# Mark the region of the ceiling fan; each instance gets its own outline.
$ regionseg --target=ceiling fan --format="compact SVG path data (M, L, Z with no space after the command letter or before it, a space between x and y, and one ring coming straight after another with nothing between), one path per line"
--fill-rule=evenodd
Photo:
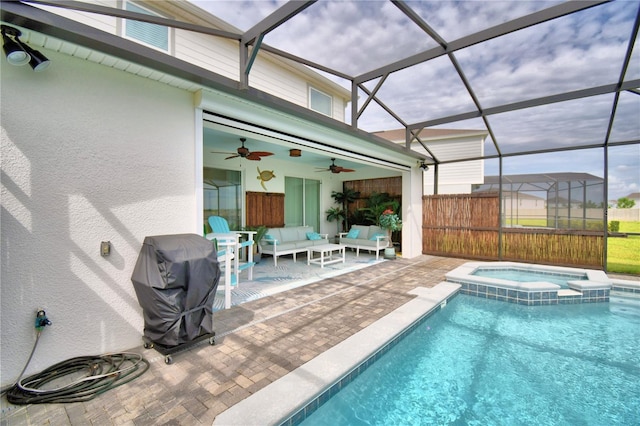
M241 158L245 158L252 161L260 161L262 157L273 155L273 153L264 151L255 151L251 152L249 149L244 146L245 141L246 143L246 138L240 138L242 146L237 148L237 153L227 152L222 152L212 151L212 153L231 154L233 155L229 156L224 159L230 159L239 157Z
M318 168L321 169L317 171L329 171L335 174L337 174L343 172L352 172L356 171L354 169L350 169L344 168L340 166L335 165L335 158L331 158L332 164L328 167L330 168Z

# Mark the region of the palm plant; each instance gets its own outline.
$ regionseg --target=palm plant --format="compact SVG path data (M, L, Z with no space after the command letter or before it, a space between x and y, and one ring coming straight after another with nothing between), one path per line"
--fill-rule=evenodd
M332 207L325 211L326 215L326 220L330 222L335 221L333 220L337 221L337 234L341 233L340 232L340 221L345 219L346 218L344 210L338 207Z
M370 224L374 224L380 226L380 218L384 211L389 209L395 212L399 211L399 202L395 200L387 193L379 193L373 192L370 196L367 203L367 207L363 209L365 216Z
M342 205L344 224L343 231L349 229L348 216L347 214L348 210L349 204L357 200L360 196L360 192L354 190L349 188L344 188L343 192L332 191L331 197L333 198L336 203Z

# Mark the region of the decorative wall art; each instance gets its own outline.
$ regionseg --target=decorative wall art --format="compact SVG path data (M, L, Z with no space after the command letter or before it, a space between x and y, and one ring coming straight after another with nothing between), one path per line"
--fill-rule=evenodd
M258 166L257 168L258 174L257 179L261 181L261 185L266 191L267 189L264 183L276 177L273 171L267 171L269 170L261 171Z

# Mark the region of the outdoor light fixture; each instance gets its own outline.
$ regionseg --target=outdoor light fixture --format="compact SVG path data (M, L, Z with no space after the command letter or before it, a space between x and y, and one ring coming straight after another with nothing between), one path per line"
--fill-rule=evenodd
M40 72L46 69L50 64L50 60L40 52L33 49L18 39L21 34L20 30L8 26L2 25L1 29L3 40L3 49L9 63L13 65L20 66L24 65L28 63L35 72Z
M16 37L20 35L20 31L13 28L2 25L1 30L3 41L3 49L9 63L13 65L20 66L27 64L29 62L30 58L29 54L25 51L22 48L16 41L11 39L10 36Z
M428 171L429 167L428 166L424 161L420 161L419 163L418 161L418 166L424 171Z
M39 72L43 71L48 68L51 62L47 57L40 52L33 49L16 38L17 41L28 55L30 56L29 64L35 72Z

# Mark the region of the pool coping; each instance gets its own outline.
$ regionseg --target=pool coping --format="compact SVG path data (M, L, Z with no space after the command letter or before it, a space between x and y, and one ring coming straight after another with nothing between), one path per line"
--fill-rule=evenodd
M359 332L353 335L291 372L218 415L212 425L279 425L314 401L335 383L348 376L355 369L417 321L441 305L449 298L458 292L460 285L448 282L442 282L432 288L418 287L408 293L416 297Z
M640 294L640 281L636 281L620 279L614 279L616 278L610 280L612 284L612 290L623 292L627 292L635 294Z

